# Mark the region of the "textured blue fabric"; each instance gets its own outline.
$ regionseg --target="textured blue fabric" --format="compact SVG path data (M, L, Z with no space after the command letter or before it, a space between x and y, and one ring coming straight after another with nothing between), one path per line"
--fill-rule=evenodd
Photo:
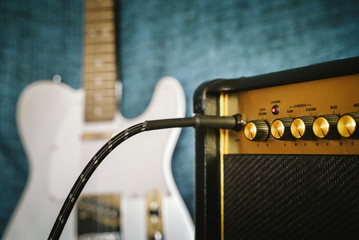
M187 116L191 115L191 97L197 86L204 81L216 78L229 78L254 75L359 55L359 2L355 0L278 0L266 1L254 0L250 1L242 0L160 0L150 1L132 0L119 3L119 30L118 35L120 40L119 63L124 92L121 111L128 118L136 117L144 111L148 104L157 81L165 75L175 76L182 84L186 93L187 107ZM21 145L16 127L15 114L17 100L22 91L29 83L42 79L50 79L56 74L61 75L62 81L75 88L80 88L82 76L83 2L67 0L56 1L46 0L13 0L0 2L0 132L0 237L17 202L26 181L28 170L27 160ZM188 207L193 215L194 149L194 135L192 129L184 129L174 154L173 167L175 178Z

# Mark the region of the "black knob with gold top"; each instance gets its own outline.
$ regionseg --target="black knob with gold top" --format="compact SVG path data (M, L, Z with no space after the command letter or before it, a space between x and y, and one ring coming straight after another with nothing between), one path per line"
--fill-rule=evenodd
M340 135L337 128L337 124L339 119L340 118L336 115L329 114L327 115L320 116L316 118L313 124L313 131L316 137L320 138L321 139L336 139L340 138Z
M345 114L342 116L341 116L339 120L338 119L337 129L339 133L342 137L349 138L359 138L359 126L358 128L359 120L359 113L357 112L353 113Z
M311 116L304 116L296 118L295 118L291 124L291 132L294 138L298 139L307 140L314 139L316 138L312 128L315 118Z
M293 139L293 137L291 133L291 124L293 120L292 118L280 118L275 120L274 120L271 125L271 134L275 139L280 140L288 140Z
M254 121L248 121L244 129L244 134L247 139L251 141L266 141L269 135L269 128L267 122L264 120L252 120Z

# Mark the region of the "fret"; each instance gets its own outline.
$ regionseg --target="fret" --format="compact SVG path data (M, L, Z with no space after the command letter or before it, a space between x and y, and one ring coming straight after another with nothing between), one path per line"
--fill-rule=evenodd
M116 81L110 80L104 80L100 77L96 77L92 80L88 81L84 81L84 88L85 90L104 89L114 89L116 85Z
M112 89L115 88L115 81L105 81L101 79L102 80L92 81L85 81L84 83L84 87L86 90L90 90L97 89L100 87L105 89L112 88Z
M117 76L115 72L111 73L112 72L101 72L97 73L85 73L84 76L84 83L85 85L90 82L95 83L97 83L101 81L105 82L106 81L113 81L113 82L117 81Z
M115 97L103 97L99 98L90 98L86 99L87 103L88 104L92 106L94 106L95 104L104 105L113 104L113 102L117 100L116 99Z
M99 117L100 117L101 113L103 115L109 114L114 110L115 106L114 104L106 104L99 102L101 103L92 103L88 105L85 112L87 113L85 114L93 114ZM100 112L96 110L101 110Z
M87 31L84 39L86 44L93 42L100 42L98 41L105 42L114 41L114 32L113 28L104 28L106 27L100 29L90 28Z
M87 55L88 54L98 54L111 53L115 51L115 44L113 43L105 43L107 44L89 45L85 45L84 49L84 53Z
M85 121L103 121L112 120L114 117L117 108L115 104L99 104L97 105L92 103L90 104L86 104L85 117Z
M112 100L114 104L115 102L116 104L116 97L114 94L110 93L112 91L109 89L100 91L91 89L92 90L87 90L85 99L85 104L91 104L98 105L105 101L107 103ZM89 92L92 91L91 93L87 93L88 92Z
M88 105L87 106L85 113L86 111L86 114L94 115L97 117L113 115L115 107L115 105L113 104L95 103L92 103Z
M109 31L113 31L115 26L114 25L113 23L109 22L104 22L100 23L90 23L86 24L86 29L89 30L93 29L94 30L100 32L104 29L108 29Z
M114 81L106 81L100 80L97 82L93 82L95 81L89 82L84 82L84 88L87 90L98 89L99 87L104 88L112 88L112 90L116 86Z
M102 8L110 8L114 7L114 1L112 0L87 0L86 3L86 10Z
M112 33L113 32L107 33L104 34L106 35L98 35L95 30L94 32L90 33L93 36L86 35L84 39L87 46L88 45L92 45L105 44L109 44L113 42L114 42L114 37ZM104 31L106 31L105 29Z
M94 115L98 118L102 117L107 118L107 116L113 116L112 110L113 112L115 110L115 106L116 105L112 104L111 99L105 99L101 101L90 101L88 106L86 109L86 114ZM98 114L97 110L101 111L101 114Z
M91 24L87 29L85 33L85 45L87 45L91 43L106 42L114 42L115 40L114 30L114 26L113 24L101 23L97 23L95 24Z
M95 59L100 59L104 62L109 63L115 63L116 61L116 57L114 53L109 53L105 54L91 55L86 55L84 59L84 63L85 65L94 63L97 60Z
M87 12L85 16L85 21L87 24L92 23L98 21L105 21L111 22L113 23L115 18L114 14L112 10L113 9L109 10L105 9L107 10L92 12Z
M104 62L100 59L96 59L93 63L89 64L85 64L84 68L84 72L86 73L95 72L112 72L116 71L117 66L113 63L108 63Z
M94 12L107 11L115 9L112 7L107 7L103 6L105 7L92 8L88 8L86 9L88 13L89 12Z
M106 121L110 121L114 118L114 114L111 113L111 114L99 116L88 114L90 113L86 113L85 117L85 121L88 122L93 122Z
M112 120L116 111L116 105L103 104L98 106L93 104L89 105L86 105L85 116L85 121L101 121Z
M98 96L105 97L115 97L115 93L111 90L113 89L94 89L96 90L91 89L87 89L86 92L86 100L90 98L96 99Z

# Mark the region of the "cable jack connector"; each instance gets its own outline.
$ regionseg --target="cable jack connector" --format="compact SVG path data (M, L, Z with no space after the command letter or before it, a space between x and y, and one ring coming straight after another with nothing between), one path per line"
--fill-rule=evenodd
M233 116L236 120L236 125L234 129L233 127L233 130L238 131L239 131L244 127L246 123L242 115L238 113L238 114L233 115Z

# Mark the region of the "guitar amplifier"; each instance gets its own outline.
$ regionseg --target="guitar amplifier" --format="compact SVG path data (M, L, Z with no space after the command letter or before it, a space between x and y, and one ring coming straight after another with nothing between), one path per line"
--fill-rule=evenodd
M195 165L195 211L196 239L223 239L227 240L240 239L359 239L359 72L359 58L350 58L289 70L252 77L226 80L219 79L204 83L198 87L194 94L194 112L199 114L228 116L238 114L242 115L243 125L241 131L197 129L195 133L196 154Z

